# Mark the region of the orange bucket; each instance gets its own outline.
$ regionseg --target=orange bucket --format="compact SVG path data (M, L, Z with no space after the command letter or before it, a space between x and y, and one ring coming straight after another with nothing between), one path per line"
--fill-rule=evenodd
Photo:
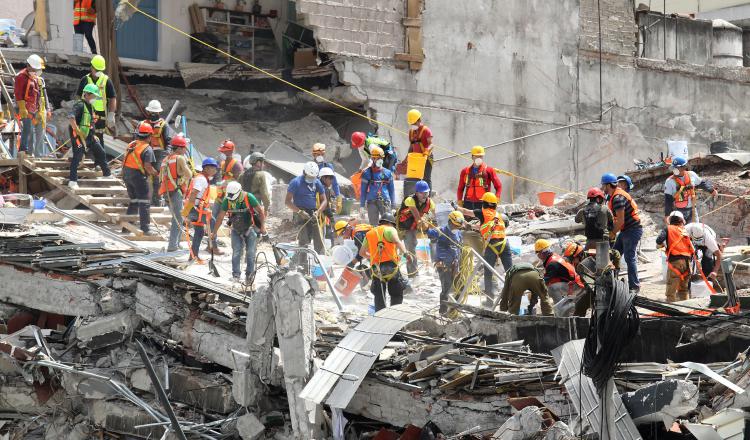
M358 172L354 174L350 177L350 181L352 182L353 189L357 200L359 200L361 195L361 183L362 171L358 171Z
M334 285L334 288L342 294L343 296L348 297L354 290L360 282L362 278L360 274L348 267L345 267L340 277Z
M552 207L554 204L555 197L556 193L554 192L539 192L538 195L538 199L540 204L544 206Z

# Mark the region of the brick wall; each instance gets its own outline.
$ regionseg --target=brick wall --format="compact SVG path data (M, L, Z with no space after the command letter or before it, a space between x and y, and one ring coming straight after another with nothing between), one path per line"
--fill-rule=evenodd
M297 0L298 12L306 25L314 31L322 51L336 54L378 59L392 59L395 53L404 51L404 30L401 22L405 12L405 2L401 0Z
M637 43L637 27L635 21L634 9L632 0L600 0L603 47L603 52L613 54L627 56L634 56ZM598 23L597 0L580 0L580 48L586 50L598 50Z

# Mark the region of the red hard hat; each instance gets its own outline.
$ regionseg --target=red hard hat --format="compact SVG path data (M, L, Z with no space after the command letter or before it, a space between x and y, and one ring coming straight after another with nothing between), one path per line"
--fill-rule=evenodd
M598 197L605 198L605 196L603 192L600 188L594 187L593 187L588 190L587 194L587 198L589 198L589 199Z
M187 140L183 135L179 134L174 136L171 140L171 145L174 147L180 147L184 148L187 147Z
M226 152L234 150L235 146L234 142L230 141L232 140L227 139L222 143L218 149L219 152Z
M351 144L352 148L357 148L361 147L364 143L366 138L366 136L364 132L354 132L351 137Z
M148 122L144 121L143 121L139 124L138 129L138 134L144 135L149 134L147 135L153 134L153 128Z

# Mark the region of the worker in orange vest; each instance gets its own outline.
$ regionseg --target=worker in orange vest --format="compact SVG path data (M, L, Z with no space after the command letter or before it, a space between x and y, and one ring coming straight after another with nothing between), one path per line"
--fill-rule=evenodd
M147 121L153 128L153 132L149 140L155 156L155 168L160 170L163 160L168 154L168 148L173 134L171 129L165 119L160 116L163 111L160 101L155 99L150 101L145 109ZM155 176L153 180L153 190L151 203L155 206L163 206L163 199L159 193L160 184L160 180L159 176Z
M552 244L549 240L540 239L535 242L535 251L538 259L543 265L545 269L544 280L548 288L548 293L553 302L556 316L568 316L573 310L576 300L585 293L584 289L584 285L573 265L563 257L554 253L551 248ZM565 308L559 307L562 305L567 303ZM562 302L563 299L568 301Z
M150 190L149 177L159 174L154 167L155 160L153 151L148 141L154 129L145 121L139 124L136 140L129 144L124 155L123 166L123 178L130 200L127 210L126 215L139 214L140 228L144 235L156 235L150 231L150 201L149 194Z
M423 123L421 111L414 109L410 109L407 114L407 121L410 127L408 134L410 144L408 153L419 153L427 156L427 158L422 179L406 179L404 186L404 194L409 194L413 193L413 188L418 180L424 180L432 188L431 179L431 174L434 160L432 143L433 135L430 128Z
M689 287L691 271L691 263L695 255L695 251L689 235L685 228L685 220L682 212L675 210L668 216L669 224L659 234L656 239L657 247L666 249L667 264L668 268L666 290L666 298L668 302L683 301L689 299Z
M97 54L97 49L95 39L93 35L93 31L97 17L95 0L74 0L73 21L74 28L73 45L73 51L77 54L83 53L83 41L84 35L86 39L92 54Z
M182 212L182 216L188 218L193 228L193 235L190 250L190 261L195 261L200 264L204 263L199 257L199 248L202 240L205 234L205 227L210 223L212 215L209 196L210 192L210 181L218 172L218 163L214 158L208 157L202 161L202 170L192 178L188 187L184 202L184 206ZM212 246L213 241L209 230L209 246Z
M213 206L212 211L212 215L210 224L211 230L215 230L215 222L219 212L221 203L226 193L226 188L229 182L238 180L243 171L241 158L235 156L235 143L229 139L225 139L218 148L219 155L220 159L218 172L214 178L214 183L217 189L216 201ZM214 255L222 255L225 253L219 249L218 244L217 237L213 235Z
M193 174L186 156L187 148L187 140L181 133L171 138L171 143L172 151L162 163L159 171L160 181L159 195L168 199L168 206L172 216L169 239L167 249L168 253L178 249L182 228L183 221L181 213L183 206L183 200L186 194L187 187L191 179Z
M671 211L680 211L683 215L686 224L699 220L693 218L693 214L696 204L696 189L701 189L711 194L712 197L716 197L718 193L709 180L700 178L694 171L687 171L688 162L685 157L678 156L673 158L671 166L673 173L666 181L664 187L664 194L665 202L664 207L665 219L665 223L669 224L669 218Z
M494 168L487 165L484 161L485 151L482 146L475 146L471 148L472 164L462 170L460 174L457 192L457 204L469 210L482 209L482 196L494 188L496 197L500 200L502 189L502 184ZM463 239L465 244L470 246L478 252L482 253L483 243L481 236L475 231L466 231L463 235Z
M613 248L621 254L627 264L628 282L630 292L637 293L640 289L640 282L638 276L637 259L636 254L638 244L643 234L643 229L640 219L638 206L630 194L618 186L618 177L611 173L605 173L601 179L601 189L607 196L608 206L613 216L613 227L610 231L610 239L616 238Z

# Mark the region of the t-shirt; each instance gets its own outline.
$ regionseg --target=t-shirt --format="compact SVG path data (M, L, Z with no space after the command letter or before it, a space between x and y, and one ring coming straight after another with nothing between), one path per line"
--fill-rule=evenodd
M621 210L624 210L624 224L621 230L626 230L635 227L640 227L640 221L635 219L633 216L633 208L631 204L624 196L620 195L616 195L612 200L613 215L616 216L616 213Z
M113 85L111 78L106 81L105 90L107 100L112 98L116 98L116 91ZM82 96L84 87L89 84L88 79L91 74L86 74L81 80L76 91L76 98L80 97ZM96 84L98 78L92 78L93 83ZM109 103L105 103L105 107L106 109Z
M80 99L75 102L68 115L68 118L73 118L79 126L84 113L84 107L88 107L88 111L92 118L92 121L90 135L92 135L94 131L93 128L94 111L92 107L87 103ZM69 127L69 131L72 138L72 127Z
M204 191L206 191L209 185L207 179L205 175L201 173L194 177L193 184L193 190L196 191L196 201L200 200L203 195Z
M404 200L404 205L407 207L415 207L416 209L416 202L413 197L414 196L410 196L405 199ZM430 213L434 212L435 208L435 204L430 201L430 206L429 213Z
M419 138L422 148L429 148L430 144L429 145L428 141L433 136L430 128L424 125L416 129L412 129L409 131L415 131L413 130L421 131ZM419 148L414 145L410 145L410 152L422 152L416 150ZM410 138L411 140L411 135Z
M395 227L390 226L386 226L383 230L383 239L388 242L395 243L398 239L398 233ZM367 250L369 247L366 235L363 241L363 245Z
M672 178L675 176L670 176L666 181L664 187L664 194L673 196L677 193L678 187L676 179ZM703 182L701 178L693 171L687 171L690 179L690 186L696 187ZM691 199L688 203L687 208L692 207L693 200ZM681 178L684 180L684 177Z
M288 186L287 191L293 195L292 199L295 206L301 209L312 210L317 209L316 193L320 195L320 197L325 197L325 189L319 179L316 178L313 183L307 183L302 175L292 179Z
M250 209L247 206L245 200L247 195L247 201L252 208L260 206L258 201L253 194L242 191L236 201L231 201L226 197L224 197L221 203L221 210L227 212L232 220L233 229L246 230L248 226L252 224L252 218Z
M713 255L719 248L715 231L708 226L702 223L690 223L684 227L690 236L694 236L693 232L700 229L703 234L703 239L693 241L696 247L705 247L708 254Z

